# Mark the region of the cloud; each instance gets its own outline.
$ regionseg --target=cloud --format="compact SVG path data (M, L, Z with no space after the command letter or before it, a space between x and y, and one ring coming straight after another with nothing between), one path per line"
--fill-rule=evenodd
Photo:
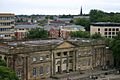
M120 1L118 0L93 0L95 1L91 0L0 0L0 12L13 12L17 14L21 14L19 13L24 14L24 13L27 14L40 14L38 13L47 14L64 14L62 13L67 14L76 14L74 13L78 14L80 10L80 7L83 6L83 13L87 13L91 10L89 9L99 9L107 11L119 11L119 7L120 7L119 3Z

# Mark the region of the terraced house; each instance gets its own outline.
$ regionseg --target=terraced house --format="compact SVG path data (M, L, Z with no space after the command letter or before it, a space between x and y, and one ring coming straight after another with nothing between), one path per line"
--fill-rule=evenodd
M63 73L74 72L81 70L85 70L92 69L103 66L108 65L108 66L113 64L112 56L110 51L106 49L106 45L105 45L104 41L98 40L85 40L81 39L77 40L78 39L62 40L56 40L52 39L54 40L35 40L23 41L11 42L5 43L0 45L0 50L1 58L6 60L8 66L14 69L21 80L38 80L45 79L49 77L53 77L59 74L60 76L62 72Z

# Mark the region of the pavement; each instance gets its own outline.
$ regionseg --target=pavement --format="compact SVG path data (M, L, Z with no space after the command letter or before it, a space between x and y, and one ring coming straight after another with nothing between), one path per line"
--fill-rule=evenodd
M111 73L112 71L112 74L115 70L114 69L110 70L104 71L100 69L93 69L95 70L90 70L82 71L83 74L82 74L79 72L78 71L74 72L59 74L55 75L55 78L49 78L45 80L69 80L67 79L71 80L120 80L120 74L118 75L113 75L115 74L108 75L108 74L103 77L99 77L103 74L104 75L106 73ZM90 79L91 74L92 75L99 76L98 79ZM117 79L117 78L118 78L119 79Z

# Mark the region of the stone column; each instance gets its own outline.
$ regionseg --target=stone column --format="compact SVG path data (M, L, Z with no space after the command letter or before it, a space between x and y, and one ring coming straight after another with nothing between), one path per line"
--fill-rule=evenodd
M23 58L23 80L28 80L28 58L29 57L25 56Z
M62 51L60 54L60 73L62 73Z
M76 60L75 54L76 52L74 50L73 55L73 71L75 71L76 67L76 63L75 60L76 62L75 58Z
M53 65L52 69L53 71L53 75L55 75L56 64L55 63L55 53L53 53Z
M69 52L67 52L67 72L69 72Z
M27 70L27 75L28 79L27 80L31 79L30 78L30 73L31 75L30 70L30 65L31 67L30 62L30 58L31 57L27 56L27 68L26 66Z

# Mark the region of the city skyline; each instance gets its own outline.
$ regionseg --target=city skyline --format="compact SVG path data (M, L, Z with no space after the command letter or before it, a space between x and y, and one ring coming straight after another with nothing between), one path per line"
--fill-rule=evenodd
M80 14L80 9L82 5L83 10L83 14L88 14L91 9L97 9L102 10L106 12L119 12L119 7L120 7L119 3L120 1L118 0L94 0L94 2L91 0L75 0L74 2L71 0L58 0L60 1L54 0L43 0L45 1L39 0L18 0L20 1L16 0L2 0L0 1L1 9L0 7L0 12L5 13L15 13L16 15L23 14L29 15L34 14L50 15L55 15L70 14L75 15Z

